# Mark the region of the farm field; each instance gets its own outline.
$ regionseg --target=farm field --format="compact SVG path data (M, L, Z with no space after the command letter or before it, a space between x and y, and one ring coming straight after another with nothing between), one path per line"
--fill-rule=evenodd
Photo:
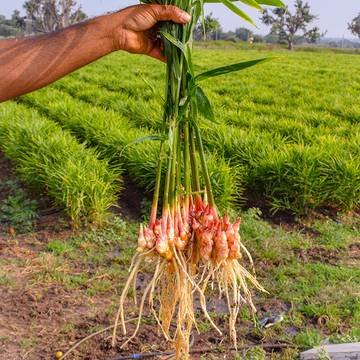
M198 49L195 61L199 72L215 66L253 58L274 57L273 61L265 63L239 73L221 77L211 84L203 84L204 89L214 106L217 123L212 124L204 120L205 144L216 166L210 165L212 171L217 173L212 176L219 202L225 207L232 191L238 201L263 199L272 211L287 210L297 214L302 214L319 207L328 206L339 209L350 210L358 208L360 200L360 163L359 159L360 139L360 76L357 55L302 52L292 53L261 51L244 51L235 48L222 50L212 49ZM112 160L127 169L133 179L150 190L153 186L155 176L143 172L155 167L154 154L158 148L158 144L147 143L132 145L123 151L123 146L140 137L159 133L162 119L161 114L164 66L150 59L133 57L130 61L126 54L117 54L73 74L51 87L25 97L19 101L61 124L79 138L93 144L108 157L118 157ZM114 147L120 148L121 156L115 155ZM250 199L253 194L257 194L257 199Z
M253 255L259 280L271 294L254 296L258 321L266 316L284 315L283 321L267 329L253 326L251 314L244 308L237 328L241 345L270 344L265 353L260 347L243 350L239 358L229 349L230 343L219 336L203 318L198 319L202 335L196 335L193 347L202 351L193 359L296 359L300 350L327 342L360 341L360 64L358 55L327 52L296 51L292 53L264 48L246 51L240 46L219 47L210 44L195 48L196 71L254 58L273 57L271 61L202 85L214 108L216 122L202 119L207 159L216 199L221 209L242 214L241 234L245 244ZM149 211L149 196L154 188L159 142L138 139L161 134L164 65L148 58L117 53L70 75L49 87L0 106L0 224L0 296L2 300L0 320L0 359L50 359L58 349L63 351L83 337L112 324L120 295L135 246L138 225ZM68 359L110 359L120 354L166 350L166 343L159 340L154 319L146 317L144 327L127 352L111 348L107 332L81 346ZM212 298L210 306L220 327L226 334L224 304ZM141 292L146 270L141 276L138 286ZM105 214L116 201L109 217ZM128 308L130 314L135 310L130 302ZM278 348L278 344L295 346Z

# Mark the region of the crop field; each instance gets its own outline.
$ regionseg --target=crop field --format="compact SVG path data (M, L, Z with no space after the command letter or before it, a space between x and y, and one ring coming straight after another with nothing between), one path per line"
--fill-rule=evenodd
M296 359L300 350L327 342L360 341L360 66L359 55L324 51L288 51L265 48L244 49L240 44L229 45L207 43L196 46L194 60L197 74L213 67L270 56L271 60L237 73L220 77L201 86L213 105L215 121L200 119L206 156L216 201L222 211L242 214L241 236L254 258L259 280L271 294L255 296L256 320L273 315L282 315L285 320L269 328L254 327L251 314L243 308L238 328L240 345L271 344L266 353L261 347L246 348L239 358L204 319L198 318L202 335L196 335L194 347L205 350L196 359ZM162 134L162 117L165 65L149 58L116 53L82 69L46 88L0 105L0 240L7 240L0 247L0 294L3 313L0 317L0 359L48 359L59 349L63 351L83 337L112 324L119 298L136 243L137 227L149 210L149 199L154 188L159 147L158 135ZM112 349L106 333L80 346L69 359L110 359L119 354L120 349ZM156 324L147 313L139 338L131 344L129 352L166 351L166 343L155 334ZM211 311L220 327L225 327L223 303L214 301ZM275 344L289 344L288 349ZM216 352L206 355L210 347ZM135 311L130 303L129 312Z
M216 124L203 120L205 144L209 154L212 177L220 204L226 208L232 193L239 202L262 200L272 211L287 210L300 215L316 208L327 207L344 210L355 210L360 204L360 66L357 55L302 52L287 54L281 52L257 51L243 51L239 49L198 49L195 61L198 71L221 65L248 59L274 57L272 61L257 66L235 75L224 76L203 87L214 106ZM161 115L164 66L149 59L121 54L116 54L69 76L51 87L24 97L18 101L60 124L78 138L97 148L104 158L126 170L137 184L151 190L155 180L155 166L154 155L160 146L154 141L131 144L136 139L161 132Z

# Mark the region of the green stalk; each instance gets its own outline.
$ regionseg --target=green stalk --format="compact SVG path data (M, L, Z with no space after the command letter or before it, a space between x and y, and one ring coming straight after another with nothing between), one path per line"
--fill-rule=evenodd
M182 179L181 174L181 140L182 130L180 126L179 127L177 131L177 146L176 165L177 169L176 178L176 197L177 199L181 191L181 183Z
M205 157L204 150L200 133L198 126L194 124L195 135L196 137L199 149L199 153L203 172L204 173L206 188L210 206L215 206L215 203L213 195L211 183Z
M164 189L163 211L163 214L167 213L169 206L169 194L171 178L172 162L173 158L172 153L172 148L173 147L169 146L168 157L168 163L167 172L165 180Z
M184 126L184 176L185 198L185 205L186 209L188 209L189 203L189 198L191 191L191 183L190 162L190 153L189 132L189 124L187 120Z
M178 135L178 127L179 126L175 125L172 136L173 137L172 141L171 160L171 168L170 187L170 191L169 198L170 208L173 215L175 209L176 189L176 172L177 168L176 164ZM174 123L176 124L176 122L174 119Z
M195 142L194 136L192 128L189 129L190 135L190 158L192 174L193 189L195 192L199 192L201 188L200 183L199 173L198 171L196 155Z
M157 210L158 206L160 189L161 179L161 175L163 158L163 154L164 140L162 140L160 145L159 158L157 169L156 180L152 205L149 224L150 228L152 228L155 223L157 214Z

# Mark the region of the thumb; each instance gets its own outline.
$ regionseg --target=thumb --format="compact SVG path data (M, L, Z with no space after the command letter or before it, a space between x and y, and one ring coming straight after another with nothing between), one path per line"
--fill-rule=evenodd
M176 23L184 24L189 22L191 20L191 16L186 12L175 6L171 5L159 5L155 4L153 5L149 5L153 16L156 21L172 21Z

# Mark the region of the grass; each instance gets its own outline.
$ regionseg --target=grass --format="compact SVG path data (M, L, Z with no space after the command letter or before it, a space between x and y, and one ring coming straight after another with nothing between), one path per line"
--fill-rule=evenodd
M62 131L56 124L42 117L36 112L19 105L10 103L0 106L0 146L7 156L16 164L22 179L39 191L47 192L53 199L56 205L63 207L76 225L84 219L100 224L106 216L108 208L115 202L116 194L120 188L118 169L110 168L107 162L103 160L99 160L95 151L86 148L80 144L67 132ZM11 199L11 210L17 204L19 199Z
M260 269L261 277L265 278L265 285L272 295L286 304L291 304L292 310L288 312L285 326L292 325L300 330L297 341L303 345L309 346L311 334L317 333L317 339L326 337L326 334L338 334L349 331L358 331L360 311L360 294L359 270L356 264L348 264L346 260L349 246L356 242L360 227L359 217L351 220L344 218L334 226L333 221L329 220L322 223L318 220L311 221L308 225L312 228L318 230L318 236L314 238L296 231L288 232L281 229L273 229L258 217L256 210L248 211L243 217L242 226L242 236L246 245L256 257L255 261ZM326 250L330 252L334 249L333 245L328 243L321 244L321 239L328 238L329 226L332 226L332 236L337 239L338 256L334 261L326 257ZM300 250L305 254L308 250L323 248L323 257L305 257L301 260L298 255ZM311 324L318 324L315 328ZM336 289L342 288L341 292Z

